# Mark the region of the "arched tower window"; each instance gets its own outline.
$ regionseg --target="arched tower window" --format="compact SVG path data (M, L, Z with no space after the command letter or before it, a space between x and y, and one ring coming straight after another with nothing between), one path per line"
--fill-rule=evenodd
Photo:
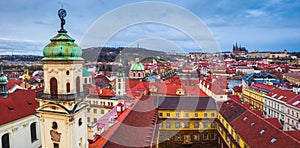
M76 79L76 92L79 93L80 93L80 79L79 75Z
M30 125L31 135L31 141L32 143L37 140L36 127L36 122L35 122Z
M50 81L50 94L53 95L57 95L57 89L58 91L57 86L57 79L55 78L51 78Z
M10 148L9 135L8 133L7 133L3 135L1 139L2 144L2 148Z
M66 85L66 88L68 94L70 91L70 84L69 81Z

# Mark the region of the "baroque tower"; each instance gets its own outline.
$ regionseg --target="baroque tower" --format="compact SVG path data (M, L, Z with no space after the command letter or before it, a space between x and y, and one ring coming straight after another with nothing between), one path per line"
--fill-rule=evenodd
M116 96L121 96L125 95L125 74L123 68L122 59L121 61L122 56L121 52L123 51L120 51L120 59L116 75L117 76L116 81L117 79L116 84Z
M88 143L86 115L88 104L84 101L82 76L83 64L84 60L82 57L82 51L78 45L74 43L74 39L67 35L67 32L64 28L66 12L64 9L59 9L58 14L61 20L61 28L56 36L53 37L48 45L44 47L43 53L44 57L42 58L44 74L44 93L37 95L37 101L39 102L39 106L37 109L40 119L42 139L42 148L84 148L88 147Z

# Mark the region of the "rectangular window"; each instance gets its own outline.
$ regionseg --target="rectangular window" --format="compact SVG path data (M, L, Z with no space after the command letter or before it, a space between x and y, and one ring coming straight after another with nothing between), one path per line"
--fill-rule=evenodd
M163 127L163 123L159 123L159 127L162 128Z
M170 127L170 122L166 122L166 128L170 128L171 126Z
M55 148L59 148L59 144L57 143L53 143L53 147Z
M1 139L2 144L2 148L10 148L10 145L9 134L7 133L3 135Z
M97 113L97 109L93 109L93 112L96 113Z
M90 122L90 117L87 117L87 122Z
M170 113L167 113L166 116L169 117L170 117Z
M216 127L216 123L214 122L212 122L211 125L212 128L215 128Z
M189 128L189 122L185 122L184 125L185 128Z
M198 113L196 113L194 114L195 118L198 118Z
M199 122L194 122L194 128L199 128Z
M203 122L203 126L204 128L208 128L208 123L207 122Z
M97 118L94 118L94 123L98 122L97 121Z
M189 113L185 113L185 117L188 118L189 118Z
M207 113L204 113L204 118L207 118Z
M180 123L178 122L176 122L175 125L176 128L180 128Z
M159 116L162 117L163 115L163 113L159 113Z
M36 127L36 123L35 122L30 125L31 133L31 141L32 143L37 140Z
M176 118L179 118L180 117L179 113L176 113Z
M204 133L203 135L203 139L206 140L208 140L208 133Z
M101 110L101 114L104 114L104 110Z
M215 117L215 113L211 113L211 117Z
M213 140L217 139L216 138L216 137L215 133L211 133L210 135L210 139Z

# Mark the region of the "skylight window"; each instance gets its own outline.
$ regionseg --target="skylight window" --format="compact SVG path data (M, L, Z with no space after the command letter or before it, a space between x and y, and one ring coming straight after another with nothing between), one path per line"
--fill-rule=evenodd
M250 126L254 126L255 123L253 121L250 125Z
M275 95L272 95L272 98L276 96L277 96L277 94L273 94Z
M299 99L298 101L295 101L292 105L296 106L297 105L300 103Z
M278 97L279 101L280 100L285 97L283 96Z
M245 117L244 116L243 121L246 121L247 119L247 117Z
M275 143L277 140L274 138L272 138L271 141L271 143Z
M265 134L265 130L261 130L260 132L261 136L264 132Z

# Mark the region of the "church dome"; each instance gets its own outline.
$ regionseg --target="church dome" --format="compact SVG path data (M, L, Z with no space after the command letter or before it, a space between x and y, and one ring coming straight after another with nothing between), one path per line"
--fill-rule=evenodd
M130 68L131 71L144 71L145 69L142 63L138 62L136 62L132 64Z
M56 60L83 60L82 55L82 51L80 47L76 44L74 39L67 35L67 31L63 30L59 30L57 35L50 39L51 42L47 45L44 47L43 54L44 56L43 61Z

